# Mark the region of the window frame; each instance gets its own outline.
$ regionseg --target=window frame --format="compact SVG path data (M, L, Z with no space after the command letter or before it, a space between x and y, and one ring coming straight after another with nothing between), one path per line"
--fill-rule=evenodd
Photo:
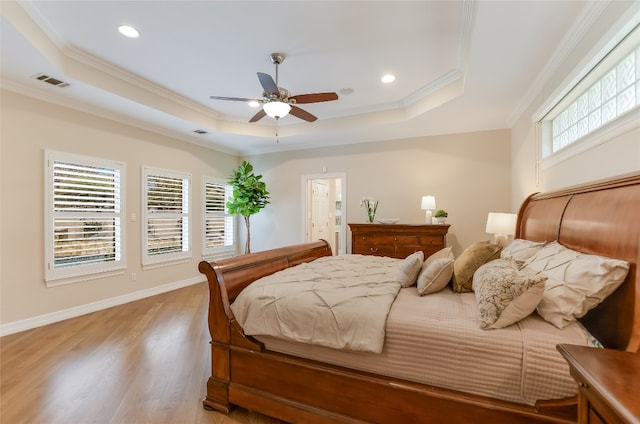
M601 43L593 48L582 65L576 67L577 71L573 72L533 116L536 129L537 153L540 170L547 169L597 146L605 143L623 134L640 127L640 100L638 91L636 91L636 105L564 146L553 152L553 137L552 120L558 116L577 99L590 89L592 84L616 67L619 61L635 50L637 55L638 44L633 41L638 39L640 31L640 18L635 15L629 19L607 35ZM638 71L638 57L636 57L636 74ZM634 83L640 85L640 80Z
M202 247L203 257L214 259L220 259L230 257L237 254L237 216L229 214L226 205L227 201L232 194L233 187L228 184L226 180L219 178L204 176L203 181L202 197L203 201L203 218L202 227L203 231L202 238L203 242ZM207 220L212 217L223 215L225 219L225 228L228 225L226 220L231 220L231 233L232 241L231 245L207 247ZM210 184L225 186L225 197L224 201L225 207L225 214L207 212L208 204L207 189ZM227 230L225 229L225 234Z
M192 177L190 173L181 172L146 166L143 166L141 179L142 207L141 246L142 262L143 269L153 268L159 266L166 266L181 262L186 262L190 260L192 256L192 206L191 208ZM149 176L172 179L180 179L187 189L182 192L186 191L186 200L182 201L182 213L169 212L165 213L159 212L150 213L149 208L149 199L147 187L147 180ZM171 219L182 218L183 231L186 231L186 243L182 236L181 250L164 253L149 254L149 220L153 218L166 218ZM187 222L184 222L185 217Z
M118 161L51 150L45 150L44 171L45 178L44 203L45 207L44 220L45 245L44 278L47 287L73 283L124 274L126 267L126 239L125 199L126 187L126 164ZM118 172L118 180L114 212L99 211L85 212L80 211L68 212L55 212L54 207L55 200L54 177L54 162L62 162L84 167L94 167L112 169ZM85 263L79 263L66 267L56 268L54 264L55 260L55 239L56 220L61 218L94 219L105 219L113 218L116 224L114 237L120 241L114 242L116 259L109 261Z

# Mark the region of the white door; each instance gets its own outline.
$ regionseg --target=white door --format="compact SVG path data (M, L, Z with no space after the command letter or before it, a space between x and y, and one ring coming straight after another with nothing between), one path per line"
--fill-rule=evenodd
M324 239L330 244L333 255L346 254L346 234L344 220L346 213L346 205L344 201L346 197L346 174L342 173L322 173L324 174L302 175L303 220L302 224L305 229L304 234L304 241L315 241L319 239Z
M325 180L311 180L311 240L324 239L332 243L332 238L329 234L329 191L328 182Z

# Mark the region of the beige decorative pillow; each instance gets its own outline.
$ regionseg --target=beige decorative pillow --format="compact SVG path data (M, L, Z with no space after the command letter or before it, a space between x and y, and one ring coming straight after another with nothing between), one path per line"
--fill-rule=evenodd
M501 250L500 258L510 259L516 262L519 267L522 267L527 260L537 253L540 249L546 245L546 242L538 242L522 239L515 239Z
M474 273L472 286L478 303L478 309L481 329L488 329L503 328L515 323L528 316L535 310L543 295L546 277L526 271L519 271L517 264L509 259L498 259L483 265Z
M454 256L451 247L446 247L432 254L424 260L427 262L433 261L437 259L442 258L454 259Z
M629 268L629 263L625 261L601 256L581 253L565 247L556 241L545 246L526 262L522 270L528 270L547 277L543 297L537 308L538 313L546 320L559 328L563 328L585 314L600 303L618 287L626 278Z
M454 269L452 283L452 290L457 293L472 292L472 279L475 272L480 266L488 262L496 259L500 257L501 246L486 241L474 243L467 248L463 252L454 262Z
M449 283L453 274L453 269L454 259L450 258L436 258L435 260L429 261L429 257L422 266L422 269L417 279L417 289L420 296L426 295L440 291Z
M402 287L409 287L416 283L416 280L421 270L422 265L424 260L424 253L421 251L417 251L410 255L405 258L399 271L398 276L398 280Z

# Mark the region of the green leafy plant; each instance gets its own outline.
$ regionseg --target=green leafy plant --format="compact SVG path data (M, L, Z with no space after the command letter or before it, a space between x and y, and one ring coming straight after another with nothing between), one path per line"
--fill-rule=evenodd
M440 209L435 212L434 217L439 218L444 218L448 217L448 213L444 210Z
M247 236L245 246L245 253L250 253L250 216L257 213L269 203L269 193L266 189L266 185L262 180L262 175L255 175L253 172L253 167L248 161L244 161L232 172L232 176L228 178L227 182L233 187L233 195L227 201L226 206L230 214L239 215L243 216L246 224Z

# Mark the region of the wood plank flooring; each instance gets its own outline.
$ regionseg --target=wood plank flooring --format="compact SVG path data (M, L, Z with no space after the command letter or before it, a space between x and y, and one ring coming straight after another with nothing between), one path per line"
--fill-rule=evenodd
M167 423L186 424L231 424L235 423L274 424L279 421L242 409L235 409L228 415L203 409L201 402L206 392L206 381L210 374L210 338L207 326L208 288L206 282L61 322L0 338L0 424L77 424L94 423L123 424Z

